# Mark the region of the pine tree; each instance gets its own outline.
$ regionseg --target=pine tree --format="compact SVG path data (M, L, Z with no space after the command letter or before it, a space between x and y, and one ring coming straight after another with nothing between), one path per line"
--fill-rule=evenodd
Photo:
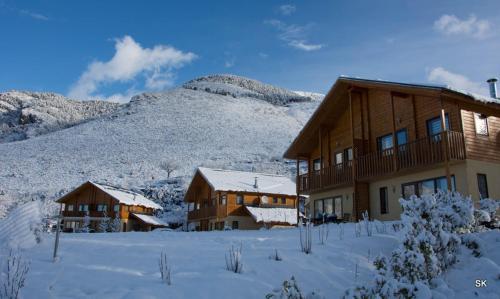
M81 232L88 233L90 229L90 218L89 213L87 210L83 220L83 225L81 229Z
M115 212L115 217L113 219L110 224L110 228L112 232L120 232L121 230L121 220L118 212Z
M110 227L110 218L108 217L106 209L105 211L104 209L102 217L99 223L99 231L102 232L107 232Z

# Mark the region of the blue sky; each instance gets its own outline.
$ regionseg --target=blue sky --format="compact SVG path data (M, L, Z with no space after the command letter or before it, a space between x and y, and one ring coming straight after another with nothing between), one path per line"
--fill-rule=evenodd
M164 90L198 76L216 73L230 73L248 77L295 90L326 92L339 75L345 75L410 82L431 82L449 84L478 93L488 93L484 81L490 76L500 76L500 1L295 1L99 1L0 1L0 91L15 89L57 92L79 98L104 98L122 100L137 92Z

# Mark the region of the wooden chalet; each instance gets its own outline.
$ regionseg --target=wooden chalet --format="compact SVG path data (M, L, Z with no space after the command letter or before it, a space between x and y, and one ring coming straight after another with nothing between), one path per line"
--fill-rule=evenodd
M290 178L277 175L207 168L199 167L196 172L185 195L185 200L188 204L188 222L190 229L195 229L201 231L230 229L257 229L263 227L288 226L297 224L296 195L296 185Z
M297 193L309 195L309 214L317 219L334 214L338 218L353 220L359 219L363 211L367 210L372 218L383 220L398 219L401 211L398 199L413 194L420 195L441 190L456 190L477 200L481 197L500 198L500 184L496 183L500 175L500 101L495 94L490 97L479 96L442 86L410 84L345 77L339 77L318 108L285 153L283 157L297 160ZM305 172L300 172L299 165L307 165ZM489 86L495 91L495 86Z
M98 226L103 217L109 217L112 222L117 216L121 223L121 227L120 231L124 232L131 231L149 231L156 228L169 226L165 223L153 215L156 210L162 210L161 206L139 194L131 191L103 184L88 181L57 200L61 205L64 231L71 232L78 232L83 226L84 218L88 214L90 221L90 227L91 231L99 231Z

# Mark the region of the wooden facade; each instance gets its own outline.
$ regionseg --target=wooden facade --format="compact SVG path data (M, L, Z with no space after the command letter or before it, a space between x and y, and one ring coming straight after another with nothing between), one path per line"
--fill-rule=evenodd
M66 232L74 232L81 229L84 221L84 217L88 216L90 220L90 230L97 232L99 223L103 217L109 217L111 222L114 218L119 218L121 223L121 231L149 231L157 227L163 227L166 225L156 225L147 223L133 214L153 216L158 207L153 203L144 205L139 204L127 204L121 203L119 199L105 191L101 185L89 181L83 184L69 193L57 200L61 205L61 210L63 218L63 226ZM105 188L112 188L107 186Z
M415 85L341 77L337 81L297 138L285 153L285 157L307 162L307 173L297 173L298 194L324 194L330 190L349 187L353 188L352 212L353 219L358 219L363 211L370 210L370 182L385 180L437 168L442 169L449 187L453 185L454 174L450 172L451 166L471 160L483 161L500 170L500 100L496 101L491 99L487 102L475 99L468 95L444 88L431 86ZM487 123L487 134L478 134L477 121L479 117L481 124ZM435 126L440 124L440 131L434 131ZM496 175L495 169L490 176Z
M236 191L228 189L224 190L215 189L206 178L198 170L194 176L185 196L185 202L188 203L188 212L187 219L194 229L199 231L222 230L229 227L233 229L258 229L265 224L255 222L245 207L287 208L292 209L296 209L296 196L293 194L277 194L262 192ZM288 223L267 223L264 225L271 225L288 226Z

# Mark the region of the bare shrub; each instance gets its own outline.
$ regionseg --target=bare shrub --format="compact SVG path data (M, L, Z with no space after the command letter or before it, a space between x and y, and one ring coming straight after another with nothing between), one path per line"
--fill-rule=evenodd
M272 293L268 293L265 297L267 299L301 299L320 298L320 296L314 292L312 292L305 294L298 285L296 280L293 275L290 280L285 280L280 288L274 289Z
M329 225L327 224L323 224L318 227L319 239L321 245L324 245L326 242L328 238L329 232Z
M363 222L367 236L372 236L373 232L373 226L369 219L369 216L368 211L362 212Z
M19 252L15 252L11 249L7 258L6 262L3 266L1 276L2 276L0 294L0 298L11 299L15 299L19 298L19 292L24 286L26 277L30 267L30 263L22 258Z
M387 232L387 227L385 222L377 221L375 221L374 224L376 231L379 234L386 234Z
M344 225L345 224L341 223L339 225L339 240L343 240L344 236Z
M356 222L355 225L355 237L359 237L361 236L361 232L362 228L360 223L358 222Z
M313 253L312 252L312 224L311 222L307 222L304 226L299 227L300 233L300 241L301 251L307 254Z
M225 256L226 266L227 270L236 273L241 273L243 268L242 259L242 244L240 244L239 248L232 246L231 247L228 252Z
M179 169L179 165L176 161L172 160L165 160L167 161L162 161L160 164L160 168L167 172L167 178L170 178L171 174L175 171Z
M168 285L171 285L171 267L168 262L166 253L163 251L161 252L159 263L159 268L161 276L161 280Z
M282 261L282 257L279 254L278 250L276 248L275 251L271 254L269 258L276 261Z

